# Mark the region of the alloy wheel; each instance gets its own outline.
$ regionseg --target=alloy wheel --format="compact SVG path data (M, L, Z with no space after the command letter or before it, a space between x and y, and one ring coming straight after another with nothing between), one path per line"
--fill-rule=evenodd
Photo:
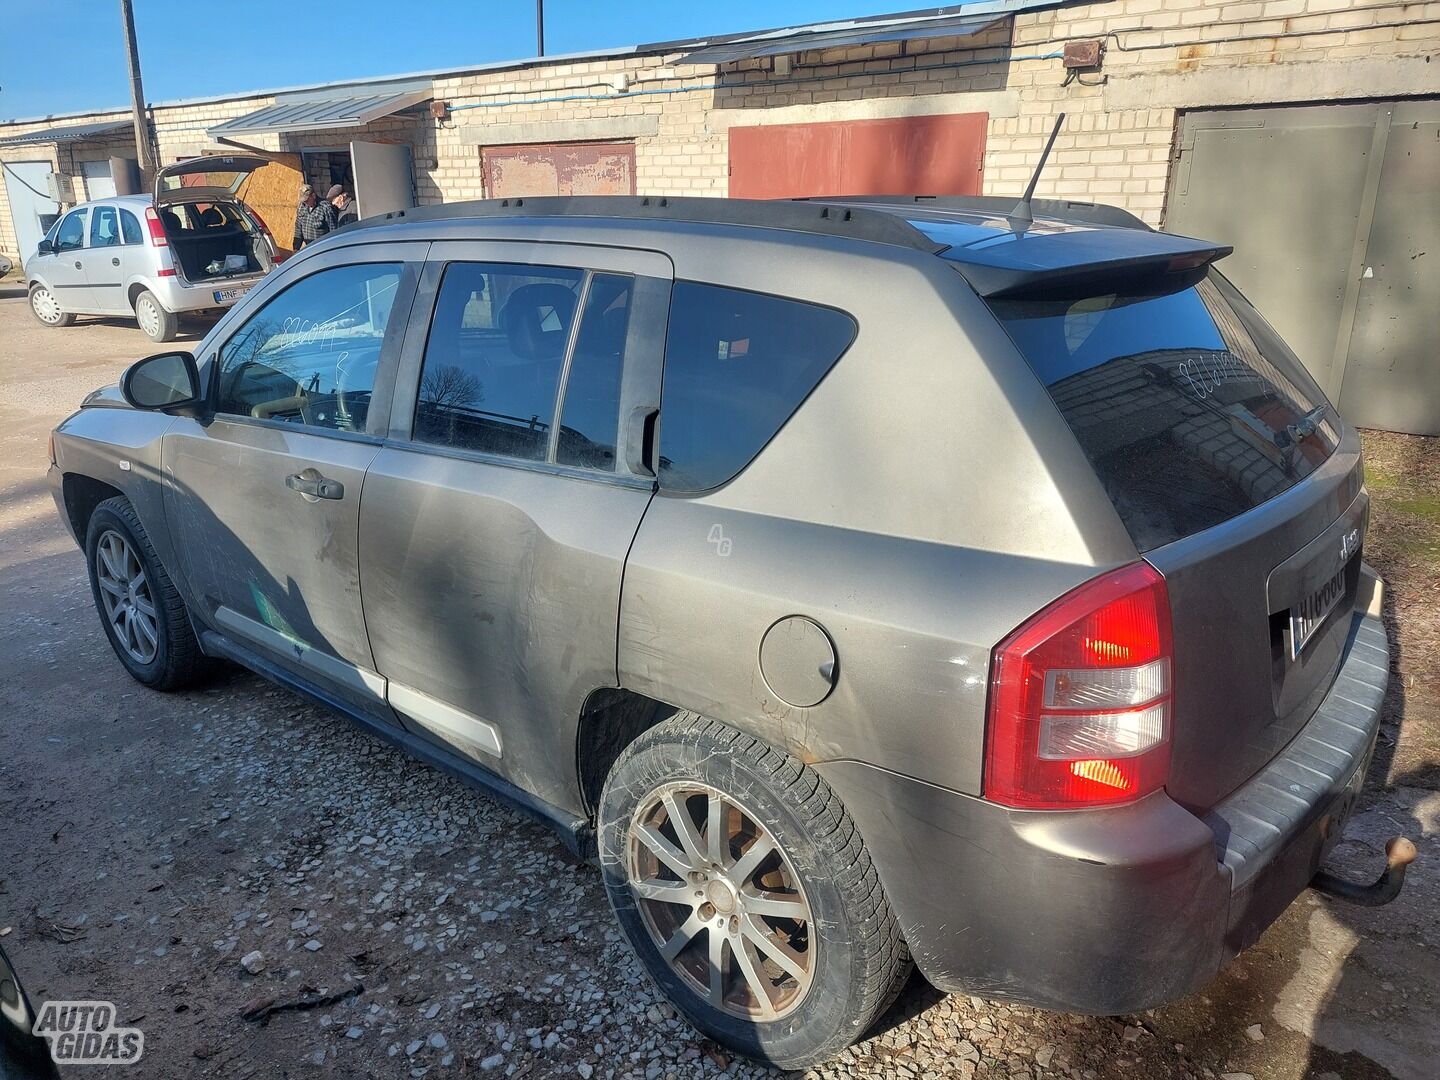
M774 1021L794 1012L808 992L816 971L817 949L810 906L797 874L775 838L754 815L729 796L705 784L687 782L664 785L641 802L630 824L627 864L628 881L654 945L675 974L709 1006L748 1021Z
M31 294L31 301L32 307L38 318L44 323L53 325L58 322L63 314L57 300L52 292L46 288L40 287L33 290Z
M129 540L118 531L106 529L96 545L95 570L105 616L117 640L132 659L141 664L149 664L155 659L158 648L158 633L155 603L145 569Z

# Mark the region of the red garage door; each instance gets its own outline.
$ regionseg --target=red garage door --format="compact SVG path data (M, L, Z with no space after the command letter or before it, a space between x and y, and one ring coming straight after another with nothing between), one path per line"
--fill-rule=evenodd
M972 195L980 193L988 114L974 113L805 124L731 127L729 134L730 175L729 194L733 197L756 198L883 194Z
M635 151L633 143L568 143L485 148L482 152L485 193L490 197L561 195L627 195L635 193L634 167Z

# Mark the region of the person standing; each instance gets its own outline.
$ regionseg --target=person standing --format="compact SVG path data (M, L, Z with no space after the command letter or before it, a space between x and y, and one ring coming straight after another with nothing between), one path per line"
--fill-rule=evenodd
M341 184L334 184L327 192L327 199L337 212L337 227L342 227L358 220L358 205L352 195Z
M292 250L297 251L338 228L335 208L328 202L319 200L312 186L307 183L301 185L299 204L297 208Z

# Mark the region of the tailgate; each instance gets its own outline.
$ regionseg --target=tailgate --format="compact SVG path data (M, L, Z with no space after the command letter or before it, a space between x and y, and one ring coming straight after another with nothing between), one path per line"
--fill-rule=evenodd
M1354 607L1369 500L1362 490L1358 440L1352 431L1325 464L1301 484L1238 519L1147 553L1147 559L1164 575L1171 602L1174 649L1174 720L1169 794L1191 809L1208 809L1259 771L1289 743L1314 713L1338 673Z
M1071 273L1093 292L1048 289L1034 296L993 297L987 301L1066 420L1137 548L1166 578L1174 636L1172 758L1167 789L1175 800L1197 811L1209 809L1263 768L1313 716L1338 671L1354 604L1367 511L1358 437L1344 426L1304 368L1243 297L1213 271L1198 279L1159 274L1147 279Z

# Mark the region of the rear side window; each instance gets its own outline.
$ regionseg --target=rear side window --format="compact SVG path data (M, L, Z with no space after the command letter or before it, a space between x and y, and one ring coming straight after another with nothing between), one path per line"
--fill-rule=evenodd
M1214 274L1193 288L1166 295L1102 295L1079 300L993 300L991 306L1069 424L1139 550L1146 551L1226 521L1285 491L1317 468L1332 453L1340 437L1333 412L1318 387L1272 329L1224 279Z
M121 244L120 232L116 209L109 206L95 207L91 218L90 239L90 247L117 246Z
M422 365L413 437L422 442L534 461L546 460L559 383L584 277L582 270L510 264L455 262L445 268Z
M122 226L123 243L127 245L142 243L142 235L138 219L129 211L122 208L119 212Z
M764 294L688 282L677 282L673 290L667 337L660 420L659 475L662 488L679 492L703 491L726 483L745 467L783 425L854 340L858 326L847 313L813 304Z

